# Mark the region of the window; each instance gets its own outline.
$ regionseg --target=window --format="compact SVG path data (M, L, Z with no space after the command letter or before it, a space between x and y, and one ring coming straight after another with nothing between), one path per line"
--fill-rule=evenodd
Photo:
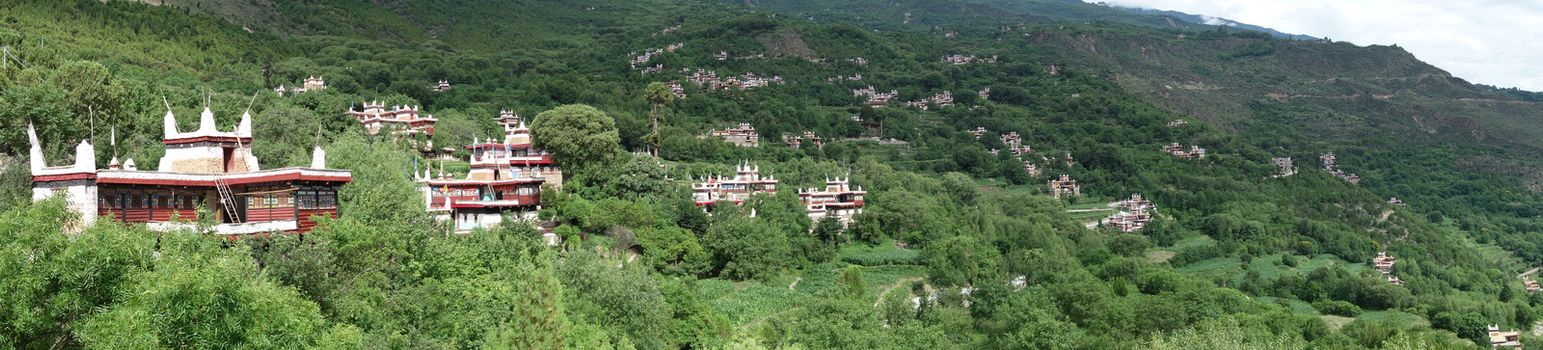
M336 192L333 190L323 190L317 192L317 207L323 209L331 209L336 208Z
M313 190L302 190L297 192L298 201L300 209L315 209L317 206L317 193Z

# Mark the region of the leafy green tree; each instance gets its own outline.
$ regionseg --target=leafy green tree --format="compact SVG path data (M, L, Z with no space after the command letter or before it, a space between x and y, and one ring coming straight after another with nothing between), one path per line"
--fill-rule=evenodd
M1478 344L1488 342L1487 327L1489 323L1480 315L1472 312L1442 312L1435 315L1432 321L1432 327L1452 331L1462 338L1470 340Z
M1206 321L1195 327L1152 338L1146 345L1150 349L1158 350L1173 349L1190 349L1213 350L1246 348L1253 349L1296 349L1305 348L1306 344L1298 337L1288 334L1275 334L1267 329L1245 328L1234 318L1226 317L1219 319Z
M675 96L669 85L659 82L652 82L644 88L644 96L649 102L651 106L650 112L651 128L650 142L654 145L653 154L656 158L659 154L659 148L661 145L659 130L661 119L660 108L673 102L675 98Z
M719 203L716 207L714 222L702 238L702 244L712 255L714 269L723 276L735 279L768 278L780 273L789 266L792 259L786 235L763 223L761 218L751 218L736 211L729 203Z
M76 341L72 328L78 326L78 321L96 313L100 309L119 302L136 276L153 267L152 249L156 241L145 232L111 224L96 225L71 238L63 234L61 227L79 227L78 218L66 209L61 197L33 204L24 204L0 215L0 249L0 304L11 306L0 310L0 341L17 346L45 348L57 344L70 344Z
M656 281L640 266L630 265L620 268L587 251L578 251L561 260L556 272L563 286L565 311L572 318L580 318L585 322L595 324L614 331L614 335L623 336L643 349L659 349L673 347L673 338L669 336L673 307L667 302Z
M132 290L122 302L107 310L87 317L74 331L82 343L89 347L122 348L138 348L164 346L187 347L209 344L242 344L253 347L307 346L315 344L330 331L316 304L304 299L297 291L260 279L251 279L257 273L243 252L223 252L214 242L192 233L180 232L165 236L162 255L156 262L156 268L131 275L122 290Z
M646 261L657 270L664 273L678 275L696 275L706 273L710 267L709 255L692 232L677 227L662 228L646 227L636 230L636 238Z
M84 61L76 61L65 64L57 69L52 81L66 92L66 96L71 105L71 109L77 115L82 115L92 111L96 113L99 122L105 122L107 116L119 111L124 92L120 86L116 85L112 73L104 66L96 62Z
M948 238L927 246L922 253L923 262L928 266L929 278L937 284L945 286L968 286L983 283L1000 283L1006 280L1000 277L1002 262L1001 254L994 248L973 237L960 235Z
M1015 293L1010 296L992 313L993 317L987 321L989 342L997 349L1067 349L1076 348L1082 341L1083 333L1076 325L1068 321L1058 310L1054 301L1042 290L1037 288Z
M553 268L545 262L539 262L530 275L516 284L517 305L512 308L516 313L506 326L497 328L489 334L483 346L490 348L546 349L561 349L565 343L568 320L564 317L563 302L563 288L554 275Z
M390 146L384 141L367 141L355 134L346 134L328 148L328 167L352 170L353 181L339 190L339 215L346 218L354 218L373 223L400 222L411 220L420 220L424 217L421 196L409 175L411 168L408 155Z
M533 141L539 146L551 151L562 165L576 169L586 169L589 165L602 163L610 160L620 152L618 132L614 120L604 112L587 105L564 105L538 114L531 125Z
M836 282L838 295L842 297L861 300L866 294L866 287L860 266L852 265L844 269L838 277Z

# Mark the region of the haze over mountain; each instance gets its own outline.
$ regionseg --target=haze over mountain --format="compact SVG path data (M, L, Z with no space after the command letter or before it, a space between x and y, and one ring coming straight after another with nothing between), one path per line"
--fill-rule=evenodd
M1108 2L1116 6L1183 11L1204 15L1223 17L1286 30L1361 44L1397 45L1406 48L1428 62L1478 83L1543 92L1543 44L1525 38L1543 35L1543 30L1532 24L1543 20L1543 4L1532 1L1504 1L1473 3L1385 1L1322 1L1252 2L1201 0L1115 0Z

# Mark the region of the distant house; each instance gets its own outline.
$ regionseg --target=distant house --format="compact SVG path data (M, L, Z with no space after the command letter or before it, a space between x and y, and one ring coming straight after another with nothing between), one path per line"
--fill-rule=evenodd
M282 84L278 87L274 89L279 96L283 96L287 93L292 94L296 94L324 90L327 88L325 80L320 77L311 76L305 79L300 87L287 88Z
M859 187L851 187L850 178L837 177L833 179L826 179L824 188L814 188L799 190L799 196L807 210L808 217L817 222L827 217L834 217L844 226L849 225L855 215L861 213L866 192Z
M389 110L382 102L377 101L373 102L362 102L363 110L356 110L352 107L344 113L360 122L365 128L368 134L375 135L385 130L394 135L404 135L423 134L427 136L433 136L437 119L430 115L420 115L418 106L392 106Z
M1490 343L1493 348L1520 348L1524 345L1519 341L1520 332L1516 331L1501 331L1498 325L1491 324L1487 328L1487 332Z
M709 136L719 138L734 145L744 147L758 147L760 137L756 130L748 123L740 123L737 127L720 130L713 130L709 132Z
M1060 198L1070 196L1080 196L1080 187L1075 180L1070 179L1068 175L1063 174L1057 179L1048 180L1048 186L1052 195L1057 198Z
M1196 145L1191 145L1187 147L1177 143L1173 143L1164 147L1163 145L1162 151L1177 157L1185 159L1203 159L1206 155L1206 150Z
M721 201L740 203L755 193L769 193L774 194L776 190L777 180L771 176L761 177L759 165L752 165L747 161L735 166L735 174L729 178L724 178L720 176L711 176L703 178L701 182L693 182L693 200L696 205L710 210L712 206Z
M562 169L557 166L549 153L533 147L528 129L522 121L510 111L502 111L496 120L506 130L503 139L475 140L465 147L471 154L469 162L470 170L465 178L457 179L441 170L437 175L427 168L417 176L426 209L438 219L451 222L456 232L467 232L479 228L490 228L502 224L507 215L534 223L540 207L541 190L544 185L560 188L563 177ZM549 244L554 236L549 236Z

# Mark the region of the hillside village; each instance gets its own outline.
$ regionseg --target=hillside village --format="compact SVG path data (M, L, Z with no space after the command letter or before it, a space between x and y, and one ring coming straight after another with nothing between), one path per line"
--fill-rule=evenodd
M1147 89L1171 80L1216 79L1227 89L1247 90L1238 61L1301 87L1290 96L1319 96L1322 89L1384 88L1351 75L1367 68L1336 61L1345 81L1325 83L1275 71L1285 57L1317 57L1354 49L1373 59L1384 48L1276 38L1252 32L1163 21L1094 4L1029 1L940 8L863 0L817 7L796 2L376 3L205 4L22 0L0 24L0 186L0 286L0 341L21 348L287 348L877 349L1200 348L1521 348L1542 342L1535 228L1539 196L1499 174L1526 171L1525 150L1420 144L1449 132L1399 135L1359 102L1425 116L1427 106L1403 105L1421 82L1401 82L1392 98L1315 102ZM1169 56L1156 47L1192 50L1192 69L1216 74L1202 79L1109 55ZM1193 96L1241 106L1222 118ZM1482 112L1467 123L1495 125Z

